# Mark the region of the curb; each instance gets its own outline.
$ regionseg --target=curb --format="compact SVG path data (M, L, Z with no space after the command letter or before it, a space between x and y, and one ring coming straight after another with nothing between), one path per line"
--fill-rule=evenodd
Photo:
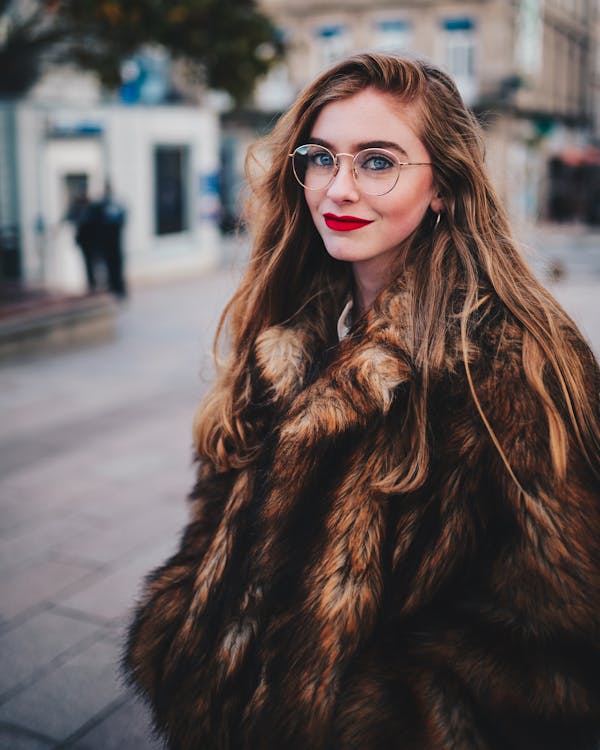
M49 298L41 299L30 305L23 306L15 305L13 309L3 309L0 318L0 362L24 355L34 355L63 350L83 345L108 341L115 336L118 305L108 293L89 296Z

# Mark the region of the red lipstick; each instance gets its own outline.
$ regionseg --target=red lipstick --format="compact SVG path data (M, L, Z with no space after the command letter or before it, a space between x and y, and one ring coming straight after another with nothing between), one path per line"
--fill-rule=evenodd
M327 227L335 231L352 231L366 226L372 222L371 220L367 220L352 216L345 215L343 216L339 216L329 213L323 215Z

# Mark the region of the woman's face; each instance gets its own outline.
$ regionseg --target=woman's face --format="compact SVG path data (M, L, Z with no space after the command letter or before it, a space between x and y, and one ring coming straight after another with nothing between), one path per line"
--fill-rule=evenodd
M438 213L442 206L434 183L432 166L410 166L401 168L397 183L389 193L380 196L366 194L353 177L351 157L341 156L339 171L329 187L317 190L305 190L305 198L314 222L328 252L333 258L351 263L358 282L362 277L381 288L387 283L391 267L399 252L403 241L417 228L429 207ZM311 131L309 142L327 146L332 153L354 154L367 147L378 146L395 155L400 162L431 162L430 156L414 129L415 110L394 101L391 96L370 87L347 99L328 104L320 112Z

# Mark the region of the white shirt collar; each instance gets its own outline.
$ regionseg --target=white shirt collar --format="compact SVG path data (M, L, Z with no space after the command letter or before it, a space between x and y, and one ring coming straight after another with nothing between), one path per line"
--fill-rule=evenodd
M337 328L338 340L341 341L348 335L352 322L353 299L351 297L345 305L338 319Z

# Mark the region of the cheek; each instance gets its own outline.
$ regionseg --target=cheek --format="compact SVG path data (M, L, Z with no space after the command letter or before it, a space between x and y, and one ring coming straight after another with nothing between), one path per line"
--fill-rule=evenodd
M407 219L420 221L426 213L435 194L430 182L426 181L421 187L400 192L395 197L395 205L392 211L398 217L403 216Z
M315 225L318 223L318 219L320 215L319 204L320 206L320 201L316 192L311 192L305 191L305 201Z
M400 241L416 230L423 220L427 212L432 197L425 193L422 193L417 196L413 195L409 199L399 200L392 206L387 207L382 213L384 220L381 225L381 229L389 239L395 239Z
M305 201L311 210L312 210L318 200L319 191L311 191L304 189L303 193Z

